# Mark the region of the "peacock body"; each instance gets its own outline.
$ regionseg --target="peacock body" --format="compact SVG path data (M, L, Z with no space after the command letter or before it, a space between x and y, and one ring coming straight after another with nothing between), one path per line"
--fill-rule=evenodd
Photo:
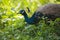
M47 4L43 6L38 8L34 13L31 18L28 18L28 16L25 11L26 10L20 10L20 12L19 13L23 15L25 19L25 21L29 24L35 24L39 22L40 20L40 18L41 20L43 16L46 17L48 17L48 19L53 20L57 19L55 18L60 18L60 4Z

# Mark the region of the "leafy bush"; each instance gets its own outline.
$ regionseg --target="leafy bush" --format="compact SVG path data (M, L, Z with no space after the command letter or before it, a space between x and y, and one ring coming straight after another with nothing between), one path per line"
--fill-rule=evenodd
M50 23L51 24L47 25L44 20L42 20L37 24L39 25L30 25L25 22L23 16L19 14L16 13L18 13L20 9L25 9L27 13L27 11L26 7L29 7L31 11L29 15L28 13L28 15L30 18L33 13L37 8L38 7L45 4L50 3L59 3L59 0L45 0L47 1L43 0L37 0L39 1L35 0L0 0L0 40L60 40L60 35L59 37L60 33L60 25L59 21L60 23L60 18L58 18L54 21L50 21ZM34 10L34 11L33 12L33 10Z

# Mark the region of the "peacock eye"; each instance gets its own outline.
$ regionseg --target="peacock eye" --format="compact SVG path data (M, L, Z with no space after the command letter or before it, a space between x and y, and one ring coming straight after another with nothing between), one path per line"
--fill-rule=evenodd
M22 15L24 12L25 11L22 11Z

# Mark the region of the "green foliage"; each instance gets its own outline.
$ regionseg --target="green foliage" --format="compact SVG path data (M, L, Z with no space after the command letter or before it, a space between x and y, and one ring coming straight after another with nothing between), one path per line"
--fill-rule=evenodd
M55 0L59 2L60 2L60 0Z
M47 25L44 20L40 20L39 24L37 25L30 25L25 22L23 16L19 14L16 13L18 13L20 9L25 9L27 13L27 11L26 7L29 7L31 11L30 14L28 14L30 18L31 16L38 7L45 4L50 3L58 3L59 1L60 0L0 0L0 40L60 40L59 36L57 36L60 34L60 25L59 21L60 23L60 18L58 18L54 21L50 21L50 23L51 24ZM34 10L34 11L33 12L33 10ZM57 1L58 1L58 2L57 2ZM57 34L58 34L58 35L57 35Z

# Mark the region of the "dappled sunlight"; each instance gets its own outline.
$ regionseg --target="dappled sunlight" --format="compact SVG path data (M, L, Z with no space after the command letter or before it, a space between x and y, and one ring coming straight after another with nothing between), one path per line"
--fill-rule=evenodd
M24 16L20 15L15 15L14 17L18 19L24 19Z
M43 5L50 3L60 4L60 0L0 0L0 40L60 40L60 18L58 18L54 21L49 21L49 26L48 23L44 23L46 22L44 18L41 18L43 19L38 22L40 23L34 24L28 24L25 20L24 16L20 14L19 15L19 11L22 9L25 10L28 16L28 18L32 17L32 16L37 9L37 8L42 6ZM28 12L27 6L30 10L30 12ZM46 20L48 20L47 17ZM48 10L47 9L47 11L48 11ZM37 21L37 20L36 19L36 21ZM58 35L57 36L57 34L58 34Z
M21 19L25 17L22 16L14 16Z

